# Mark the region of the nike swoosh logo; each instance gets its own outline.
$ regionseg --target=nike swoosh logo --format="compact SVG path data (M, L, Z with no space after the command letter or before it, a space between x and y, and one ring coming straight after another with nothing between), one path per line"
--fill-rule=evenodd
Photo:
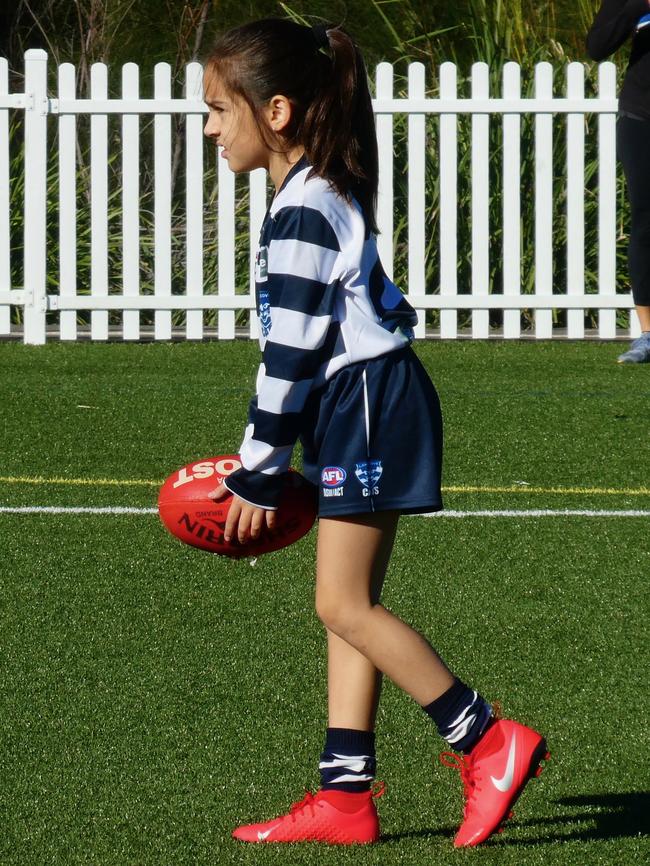
M512 785L514 777L515 760L516 752L516 739L513 735L511 742L506 766L505 773L502 778L497 778L490 776L492 782L497 789L504 793L508 791Z
M272 832L276 829L278 825L274 825L276 826L272 827L265 831L258 831L257 835L258 837L258 841L262 842L266 840Z

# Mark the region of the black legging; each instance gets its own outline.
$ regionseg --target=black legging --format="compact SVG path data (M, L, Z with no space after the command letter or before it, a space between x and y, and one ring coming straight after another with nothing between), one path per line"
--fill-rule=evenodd
M650 306L650 120L639 120L625 116L619 116L617 126L617 144L619 158L623 165L631 208L631 221L628 254L628 266L634 302L639 306Z

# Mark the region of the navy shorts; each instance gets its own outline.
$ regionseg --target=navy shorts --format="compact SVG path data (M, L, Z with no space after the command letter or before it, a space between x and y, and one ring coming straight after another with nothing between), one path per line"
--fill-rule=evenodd
M304 422L300 438L303 448L303 472L307 479L318 487L320 516L346 515L395 509L408 514L441 510L442 421L439 399L430 378L412 349L407 348L345 367L322 388L310 394L303 414Z

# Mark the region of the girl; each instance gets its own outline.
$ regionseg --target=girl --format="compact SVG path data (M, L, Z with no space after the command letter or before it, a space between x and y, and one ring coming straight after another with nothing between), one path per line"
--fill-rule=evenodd
M376 808L374 727L382 674L386 674L422 707L457 754L448 753L447 763L460 769L467 803L455 846L476 846L498 829L547 751L542 736L515 722L497 719L489 702L455 678L426 640L378 603L400 514L441 510L442 425L437 393L410 346L416 314L384 272L377 254L375 210L378 172L374 119L363 59L349 36L338 26L308 28L286 20L268 19L234 29L220 38L206 64L203 94L210 111L205 130L235 173L265 167L277 190L262 226L256 270L256 298L261 327L262 360L240 455L243 466L211 494L216 498L233 493L225 533L243 543L259 534L264 522L271 528L282 482L296 441L302 441L305 475L319 490L316 610L326 629L328 649L328 727L320 762L321 788L272 821L236 828L234 838L249 842L321 841L342 844L373 842L380 836Z
M650 151L650 0L603 0L587 37L587 50L591 58L597 61L603 61L632 37L632 48L629 64L620 94L617 128L617 148L626 179L631 209L631 223L628 254L628 267L634 301L642 333L618 359L619 363L650 363L650 164L648 158Z

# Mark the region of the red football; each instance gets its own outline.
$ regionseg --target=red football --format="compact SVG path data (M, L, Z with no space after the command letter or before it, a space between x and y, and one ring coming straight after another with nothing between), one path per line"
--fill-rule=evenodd
M183 542L204 550L232 557L256 556L283 548L295 542L309 531L316 519L317 497L315 489L300 473L291 470L287 473L284 491L276 513L276 526L271 530L264 527L259 538L243 545L234 540L227 543L224 538L225 521L232 499L231 494L216 502L206 495L212 491L230 474L242 466L238 455L222 455L190 463L175 472L164 482L159 494L158 507L161 520L169 531Z

